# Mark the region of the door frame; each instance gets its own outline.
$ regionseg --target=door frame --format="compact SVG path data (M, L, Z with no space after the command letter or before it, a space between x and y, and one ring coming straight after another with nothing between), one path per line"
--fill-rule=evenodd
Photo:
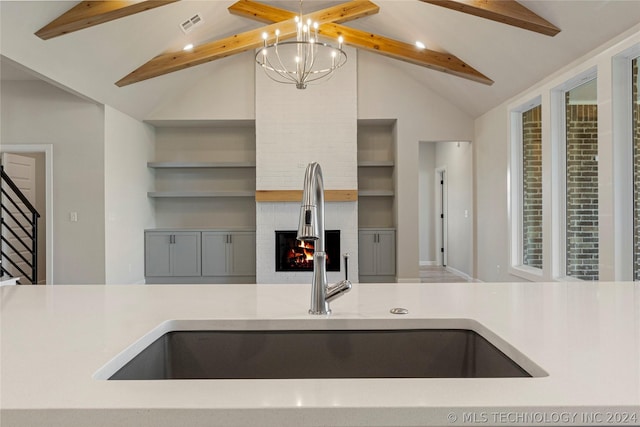
M448 205L447 192L448 183L447 174L447 166L435 167L435 195L436 201L435 205L436 235L436 251L438 255L437 265L447 267L448 239L448 218L447 203Z
M54 284L53 275L54 268L53 263L54 255L53 234L53 208L52 204L53 198L53 144L2 144L0 147L1 152L16 153L44 153L45 159L45 184L46 238L46 284L50 285Z

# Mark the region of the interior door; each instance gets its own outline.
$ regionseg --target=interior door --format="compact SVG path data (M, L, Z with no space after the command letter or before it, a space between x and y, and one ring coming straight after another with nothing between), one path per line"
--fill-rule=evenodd
M19 256L15 255L16 250L24 259L31 260L32 241L23 229L30 230L29 221L18 211L20 210L28 212L24 204L6 187L5 189L17 203L5 202L4 204L11 215L3 211L3 219L11 231L3 229L3 236L9 243L2 242L3 251L26 273L31 273L31 267ZM31 204L35 204L36 183L35 178L35 159L29 157L8 153L2 153L2 164L6 173L27 198ZM7 262L3 259L2 265L8 270L12 277L20 277L20 283L30 283L13 264Z

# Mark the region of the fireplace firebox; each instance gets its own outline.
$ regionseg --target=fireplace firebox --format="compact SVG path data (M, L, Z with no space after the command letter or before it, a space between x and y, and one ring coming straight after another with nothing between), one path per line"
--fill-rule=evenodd
M275 240L276 252L275 250L276 271L280 272L303 271L313 271L313 265L314 242L304 241L297 240L297 231L275 231ZM327 255L327 271L340 271L340 230L325 230L325 251Z

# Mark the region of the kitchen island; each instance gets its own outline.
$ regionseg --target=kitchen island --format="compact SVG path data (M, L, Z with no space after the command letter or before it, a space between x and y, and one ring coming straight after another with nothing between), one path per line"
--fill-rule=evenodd
M12 286L0 288L1 335L0 360L0 423L1 427L40 426L52 427L117 426L419 426L640 425L640 283L558 283L356 284L351 292L331 303L333 312L329 317L307 315L311 285L282 285ZM303 324L308 327L326 329L366 323L386 327L444 321L474 322L536 366L539 374L531 378L448 378L195 380L111 381L100 378L99 370L155 328L171 319L235 324ZM409 310L404 316L389 313L395 306Z

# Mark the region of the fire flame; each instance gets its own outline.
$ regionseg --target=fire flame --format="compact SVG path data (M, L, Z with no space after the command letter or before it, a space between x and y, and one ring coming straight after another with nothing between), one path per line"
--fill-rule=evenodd
M314 250L314 246L312 243L308 242L300 241L300 244L297 246L303 249L303 253L305 258L305 261L312 261L313 259Z

